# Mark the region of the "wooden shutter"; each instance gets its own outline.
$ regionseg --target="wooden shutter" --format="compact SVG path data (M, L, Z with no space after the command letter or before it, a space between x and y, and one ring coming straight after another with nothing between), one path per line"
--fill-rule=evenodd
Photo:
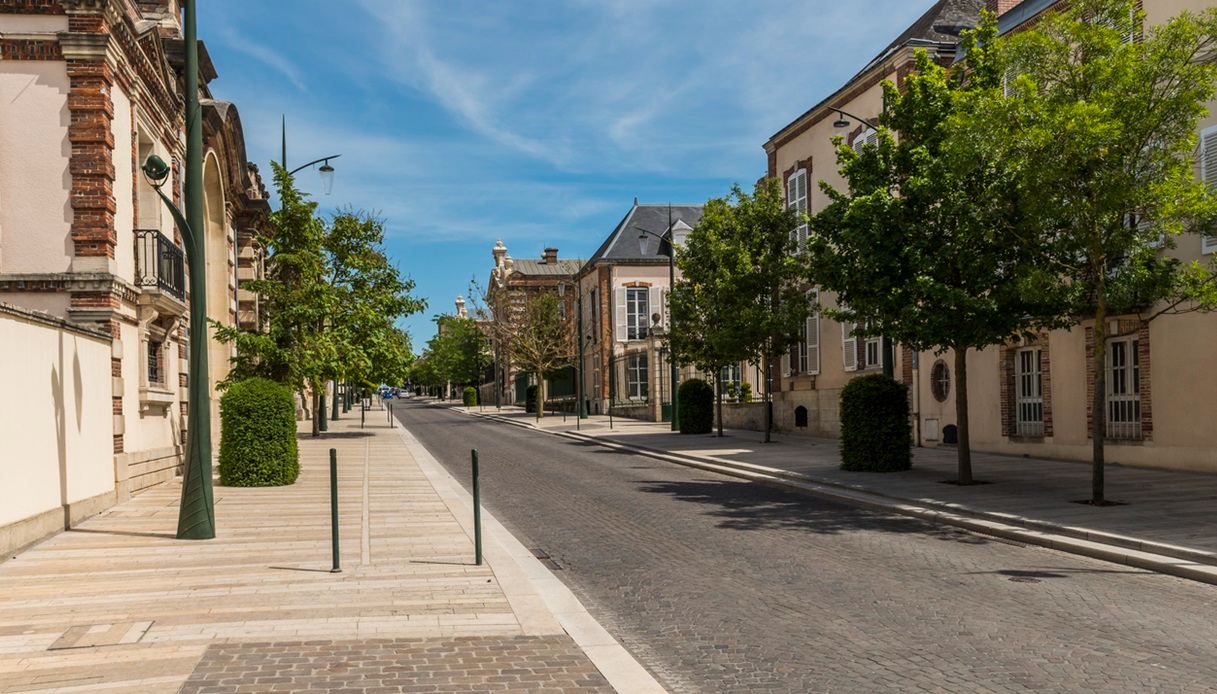
M791 376L791 357L789 351L782 355L780 362L780 371L783 378L787 378Z
M1211 127L1201 132L1200 139L1200 164L1202 180L1212 188L1217 188L1217 127ZM1209 253L1217 251L1217 234L1207 234L1202 237L1201 243L1202 247L1202 253Z
M648 327L648 335L653 325L650 317L659 312L662 322L661 296L661 289L658 287L650 287L648 293L648 302L647 311L645 319Z
M814 290L808 293L809 303L811 303L810 311L806 322L805 335L807 354L807 373L815 375L820 374L820 332L818 298L818 291Z
M841 323L842 331L843 366L845 371L856 371L858 368L857 336L853 335L857 324L849 322Z
M624 343L627 339L627 321L626 288L614 288L615 322L615 331L616 341Z

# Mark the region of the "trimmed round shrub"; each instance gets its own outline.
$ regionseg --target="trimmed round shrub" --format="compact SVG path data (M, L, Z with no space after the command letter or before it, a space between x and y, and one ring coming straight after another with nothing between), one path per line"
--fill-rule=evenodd
M874 374L853 379L842 391L841 398L841 468L850 471L891 472L911 469L911 428L907 386L881 374Z
M680 384L678 391L678 426L681 434L706 434L712 432L715 394L713 387L703 379L690 379Z
M538 385L529 385L526 389L526 400L525 407L527 413L536 413L538 405L539 389Z
M472 387L465 387L462 394L463 398L463 404L466 406L473 406L478 404L478 393L476 389Z
M291 390L286 386L263 378L252 378L233 383L221 397L222 431L219 458L220 484L225 486L248 487L289 485L296 481L299 471L294 398Z

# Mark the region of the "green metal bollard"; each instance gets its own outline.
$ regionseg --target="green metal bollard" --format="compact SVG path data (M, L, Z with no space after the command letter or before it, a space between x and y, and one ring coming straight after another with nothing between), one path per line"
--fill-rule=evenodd
M366 417L366 408L362 399L360 403L361 415L361 429L363 429Z
M395 428L395 423L392 412L393 407L392 403L388 403L387 407L389 411L389 418L390 428Z
M478 453L477 449L472 449L472 486L474 529L475 551L475 563L480 566L483 562L482 549L481 519L480 512L480 490L479 467Z
M337 462L336 449L330 448L330 476L331 518L332 560L332 566L331 573L341 573L340 562L339 533L338 497Z

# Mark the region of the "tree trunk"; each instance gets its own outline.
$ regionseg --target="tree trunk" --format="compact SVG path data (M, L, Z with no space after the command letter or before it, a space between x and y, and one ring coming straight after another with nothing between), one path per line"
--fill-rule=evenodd
M312 385L312 429L311 433L313 437L319 437L320 433L320 395L315 384Z
M1107 305L1105 290L1100 279L1095 315L1092 374L1094 384L1092 406L1092 493L1091 504L1100 505L1105 502L1105 450L1104 446L1106 431L1106 327Z
M538 373L537 376L537 386L536 395L537 399L536 406L536 418L538 422L542 419L545 400L545 380L542 374Z
M716 395L717 417L717 433L718 437L723 437L723 412L722 383L722 372L719 368L716 380Z
M955 348L956 394L956 413L958 432L957 457L958 465L958 484L963 485L969 485L973 484L970 450L970 433L968 399L967 368L966 362L967 348Z
M772 365L773 359L772 355L766 355L765 360L766 385L765 390L765 402L766 406L764 443L771 443L771 433L773 426L772 383L773 385L772 370Z

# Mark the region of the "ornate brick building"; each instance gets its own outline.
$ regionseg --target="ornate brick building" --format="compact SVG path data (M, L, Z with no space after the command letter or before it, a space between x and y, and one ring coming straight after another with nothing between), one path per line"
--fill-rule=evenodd
M186 358L188 294L180 237L165 206L140 171L140 164L154 153L171 163L173 172L165 188L176 202L181 199L184 146L183 44L177 0L0 0L0 189L0 302L60 319L65 329L80 327L109 336L110 350L104 368L111 382L104 409L109 436L102 451L87 448L98 468L90 471L89 508L96 508L173 476L180 462L186 417ZM204 47L200 45L206 229L195 230L207 239L208 317L222 324L258 322L257 302L239 290L240 282L261 273L262 257L255 238L267 229L269 206L257 168L246 160L240 118L234 105L214 99L208 84L218 76ZM231 349L212 340L209 345L212 381L225 377ZM23 465L53 464L54 451L30 441ZM94 413L94 398L77 401L77 429ZM84 503L61 489L58 501L63 508ZM16 479L10 456L3 456L0 474ZM40 414L7 411L0 419L17 421ZM29 519L0 516L0 526ZM31 354L31 367L40 369L43 355ZM62 434L58 454L64 458Z

